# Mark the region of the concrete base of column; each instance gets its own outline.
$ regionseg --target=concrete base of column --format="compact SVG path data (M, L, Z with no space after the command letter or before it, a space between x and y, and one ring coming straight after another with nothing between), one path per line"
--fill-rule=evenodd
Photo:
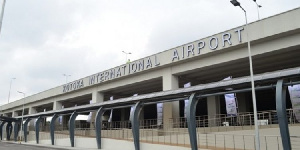
M93 91L92 96L92 102L90 103L99 103L104 101L104 93L96 91ZM90 128L94 128L95 126L95 119L96 111L94 111L93 113L92 111L90 123Z
M218 116L219 118L218 114L220 114L220 103L219 96L210 96L212 97L207 97L207 103L208 117L209 121L208 119L208 126L210 127L217 126L218 120Z
M163 125L164 129L174 128L172 127L174 127L176 123L180 123L175 121L178 120L179 120L180 117L179 108L180 110L179 106L179 102L177 101L175 102L168 102L163 104Z

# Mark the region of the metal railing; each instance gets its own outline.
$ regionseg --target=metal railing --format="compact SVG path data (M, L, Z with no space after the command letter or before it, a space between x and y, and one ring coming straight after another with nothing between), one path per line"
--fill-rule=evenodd
M239 130L248 130L253 128L254 124L254 117L252 113L248 112L244 113L241 113L236 116L228 116L223 114L219 114L214 116L196 116L196 126L199 132L203 133L214 132L230 131ZM264 111L258 113L258 117L260 125L260 128L264 128L277 127L278 123L276 111ZM127 120L128 121L119 121L111 122L103 121L102 126L103 135L109 136L108 132L112 133L118 130L124 130L131 129L131 122ZM89 131L94 129L94 125L90 123L85 122L85 123L80 122L76 122L76 133L74 133L78 135L91 136L95 136L95 133ZM187 122L185 118L177 118L169 120L169 127L162 130L175 131L181 128L184 130L187 130ZM162 125L157 125L157 119L148 119L146 120L140 120L140 129L162 129ZM292 109L287 109L288 124L294 124L298 123L293 113ZM58 123L55 128L56 132L60 131L65 133L68 129L67 125ZM49 132L49 123L44 122L40 126L40 132ZM29 131L34 131L34 127L32 123L29 127ZM121 138L125 136L119 137Z
M254 127L254 117L253 113L249 112L244 112L246 113L240 113L236 116L228 116L224 114L218 114L214 116L197 116L196 119L196 127L201 128L215 128L220 127L224 130L224 126L229 127L229 126L238 127L236 128L232 128L238 130L242 130L245 125L245 129L249 129L249 126L251 129L253 125ZM258 112L258 122L261 127L272 127L272 125L276 125L278 124L278 120L276 111L272 110L273 111L264 111ZM172 125L168 128L187 128L187 122L186 118L180 117L182 118L173 118L169 119L169 124ZM287 112L288 123L290 124L294 124L298 123L298 122L295 117L292 109L288 109ZM219 131L225 131L220 129L218 129L216 130Z
M197 132L197 137L198 147L200 148L216 150L242 150L255 149L255 142L254 144L255 136L251 134L238 135L236 134L229 134L207 133L203 133ZM146 129L144 130L140 130L140 141L145 143L162 144L175 146L190 147L190 143L189 136L188 132L183 130L183 129L175 131L166 131L158 129ZM262 135L260 137L262 150L283 150L281 142L281 135ZM124 140L133 141L131 129L122 129L120 130L102 130L102 138L120 139ZM300 136L291 136L291 144L293 150L300 150ZM69 138L69 135L67 133L63 133L60 131L55 133L55 139L60 139ZM40 132L40 140L46 140L51 138L48 132ZM31 132L28 136L29 141L35 140L35 132ZM77 133L75 138L87 137L83 135L78 135L81 133ZM95 132L94 130L90 130L86 129L80 131L86 131Z
M254 135L241 135L218 133L219 132L242 130L250 130L254 128L253 113L241 113L236 116L229 116L222 114L214 116L198 116L196 121L198 146L201 148L218 149L254 149ZM189 147L190 145L189 135L187 129L187 123L185 118L180 118L176 119L170 119L170 128L163 128L157 125L157 119L140 120L140 141L150 143L175 145L180 146ZM103 121L101 133L102 138L107 138L127 140L132 141L133 139L130 121L123 121L111 122ZM264 111L258 113L258 118L260 121L260 128L267 128L278 127L276 111ZM75 138L86 137L95 137L96 135L94 125L90 123L84 123L76 121ZM261 136L261 149L282 149L280 135L265 135ZM69 138L69 134L68 127L64 124L60 124L58 123L55 128L55 139ZM40 140L46 140L50 139L49 128L49 123L43 122L40 129ZM294 116L293 112L290 108L287 112L288 121L290 126L294 125L298 123ZM293 149L300 149L300 136L291 136L291 140ZM28 141L35 140L35 133L33 124L30 124L28 132ZM3 137L6 137L6 132L4 132ZM13 132L12 136L11 140L13 140Z
M219 150L221 149L234 150L238 150L255 149L255 145L254 141L255 139L255 135L244 135L226 134L204 133L199 133L198 131L197 135L198 147L206 149L215 149ZM177 132L173 131L164 131L163 130L164 134L160 136L152 135L145 136L144 131L141 131L142 136L140 141L142 142L158 144L166 144L170 145L179 146L190 147L190 142L188 132L181 131ZM261 150L282 150L281 137L280 135L264 135L260 136L261 144ZM300 136L291 136L291 141L292 149L295 150L300 149Z

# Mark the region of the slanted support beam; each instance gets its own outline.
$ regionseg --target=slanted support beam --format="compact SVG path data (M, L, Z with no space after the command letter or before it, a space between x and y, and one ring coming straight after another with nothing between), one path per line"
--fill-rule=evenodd
M68 123L69 129L69 133L70 137L71 147L74 147L74 136L75 124L75 120L78 115L79 114L75 111L74 111L71 116Z
M3 127L6 122L2 121L0 125L0 139L3 140Z
M36 137L36 143L39 144L39 135L40 127L40 123L43 118L41 116L39 117L38 117L35 123L35 127Z
M20 121L16 121L14 124L14 139L15 143L18 139L17 140L18 136L20 124Z
M132 127L132 130L134 141L135 150L140 150L139 132L139 118L140 112L142 108L143 104L142 102L137 102L133 107L130 113L130 119Z
M8 142L9 141L11 136L12 130L12 122L7 122L6 128L7 138Z
M28 124L31 119L29 118L27 118L24 123L23 127L24 133L24 141L27 142L27 130Z
M50 132L51 144L54 145L54 138L55 126L56 120L58 117L58 115L56 114L54 114L50 122Z
M189 135L190 139L191 147L192 150L198 150L197 142L196 123L195 116L196 108L198 101L198 100L195 95L197 94L193 93L189 98L189 100L186 112L188 128Z
M100 107L97 112L96 114L95 121L95 125L96 129L95 130L96 134L96 138L97 144L98 149L101 149L101 137L102 121L102 116L105 111L103 108L104 107Z
M283 81L282 79L277 81L276 90L276 107L278 119L280 131L282 141L282 145L284 150L291 150L290 134L289 133L288 122L286 112L286 87L283 87Z

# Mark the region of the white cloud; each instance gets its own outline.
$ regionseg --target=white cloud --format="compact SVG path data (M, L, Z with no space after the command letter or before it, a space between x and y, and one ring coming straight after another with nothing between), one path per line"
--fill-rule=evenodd
M28 0L24 1L14 0L8 0L6 4L4 17L0 39L0 68L1 72L0 85L0 104L6 103L8 94L10 80L13 76L17 78L13 83L11 94L11 102L23 97L15 91L19 90L25 92L27 96L64 84L65 80L63 73L71 74L70 80L74 80L119 65L125 62L125 56L122 51L132 52L133 54L128 57L131 59L136 59L180 45L244 24L244 19L243 12L238 8L231 5L229 1L193 0L188 1L178 0L148 1L126 0L128 1L116 0L112 1L108 0L42 0ZM264 7L259 10L262 18L295 8L300 6L300 1L294 0L289 0L289 2L277 0L266 0L262 1L257 1ZM250 0L239 0L247 10L249 17L249 21L254 21L258 18L255 4Z

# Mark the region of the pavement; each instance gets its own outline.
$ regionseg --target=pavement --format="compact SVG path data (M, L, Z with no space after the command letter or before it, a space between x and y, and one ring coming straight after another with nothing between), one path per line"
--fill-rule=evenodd
M66 148L51 147L41 146L36 145L24 144L22 142L22 144L11 142L6 142L0 141L0 150L70 150Z

